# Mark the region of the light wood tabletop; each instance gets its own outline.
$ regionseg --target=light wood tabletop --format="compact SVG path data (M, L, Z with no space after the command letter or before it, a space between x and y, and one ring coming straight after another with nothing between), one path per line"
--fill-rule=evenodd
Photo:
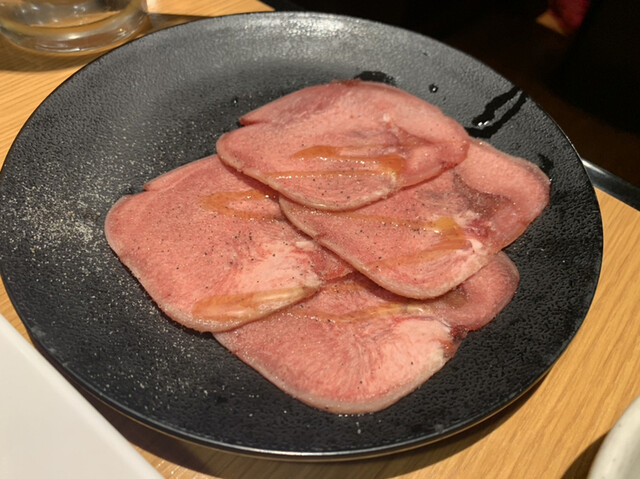
M539 384L501 412L471 429L435 444L383 457L343 462L290 462L247 457L192 444L148 429L87 395L94 405L164 477L184 478L207 477L234 478L246 477L365 478L425 478L429 477L500 478L585 478L605 436L623 412L640 393L640 289L637 277L640 270L640 212L601 191L597 191L604 227L604 251L601 275L593 303L583 325L565 352ZM0 38L0 165L23 124L53 89L97 55L69 58L53 58L21 51ZM198 18L252 11L270 11L271 7L254 0L149 0L152 30ZM29 337L1 284L0 311L24 337Z

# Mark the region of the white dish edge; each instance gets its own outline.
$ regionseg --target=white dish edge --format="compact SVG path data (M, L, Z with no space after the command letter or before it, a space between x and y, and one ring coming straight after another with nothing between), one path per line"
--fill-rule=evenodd
M2 387L0 394L0 477L42 478L119 478L130 477L155 479L162 477L95 408L0 314L0 383Z

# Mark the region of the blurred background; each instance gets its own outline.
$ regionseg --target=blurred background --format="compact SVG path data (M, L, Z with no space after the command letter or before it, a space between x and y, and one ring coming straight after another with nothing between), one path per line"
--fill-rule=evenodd
M640 3L636 0L409 0L393 0L391 10L389 0L265 0L278 10L296 9L344 14L378 21L422 33L469 54L496 70L522 89L546 111L561 127L582 157L640 188L640 40Z

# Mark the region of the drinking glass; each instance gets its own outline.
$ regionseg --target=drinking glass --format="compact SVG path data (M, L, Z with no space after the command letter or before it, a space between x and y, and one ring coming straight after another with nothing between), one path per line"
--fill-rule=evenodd
M26 48L45 52L68 53L82 53L106 49L124 42L142 29L147 20L146 0L0 0L0 33L16 45Z

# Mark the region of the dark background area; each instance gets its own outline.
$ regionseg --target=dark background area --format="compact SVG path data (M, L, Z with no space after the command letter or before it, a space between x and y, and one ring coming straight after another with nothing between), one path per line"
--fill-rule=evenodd
M547 0L493 0L485 1L461 0L441 1L421 0L265 0L277 10L304 10L335 13L370 19L416 31L436 39L473 56L503 75L523 90L545 110L561 127L582 157L635 185L640 186L640 46L636 27L640 22L640 3L635 0L592 0L587 15L578 30L571 34L562 34L541 24L536 19L548 9Z

